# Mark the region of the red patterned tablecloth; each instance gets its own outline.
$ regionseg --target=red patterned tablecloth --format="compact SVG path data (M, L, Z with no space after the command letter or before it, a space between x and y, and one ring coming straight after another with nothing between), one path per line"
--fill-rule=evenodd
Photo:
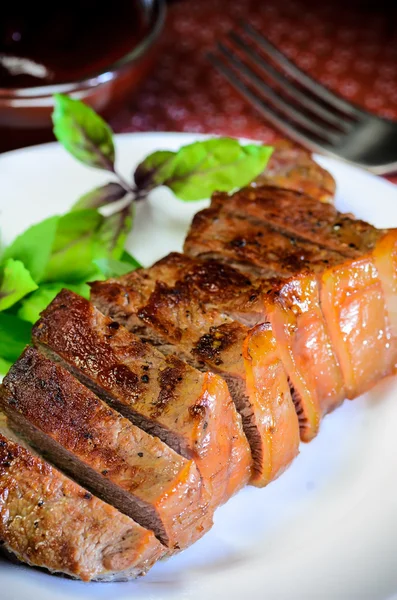
M255 138L270 143L281 136L259 116L209 64L205 54L213 48L217 40L231 29L242 19L248 20L308 73L346 98L382 116L397 120L397 2L377 1L315 2L311 0L178 0L170 3L167 20L155 69L126 108L113 119L112 126L117 131L187 131L212 133ZM397 183L397 176L391 180Z

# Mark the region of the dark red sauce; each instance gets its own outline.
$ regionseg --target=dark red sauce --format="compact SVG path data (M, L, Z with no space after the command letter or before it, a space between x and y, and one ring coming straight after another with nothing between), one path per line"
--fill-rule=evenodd
M149 25L142 0L114 0L110 2L100 2L96 0L69 0L65 3L59 2L50 3L12 0L2 4L0 19L0 88L19 88L77 81L100 73L130 52L146 36Z

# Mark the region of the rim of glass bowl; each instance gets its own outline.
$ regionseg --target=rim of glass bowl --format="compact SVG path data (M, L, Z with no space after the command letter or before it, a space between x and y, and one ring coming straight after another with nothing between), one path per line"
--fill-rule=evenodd
M153 12L152 21L150 30L143 40L128 53L120 59L107 67L105 71L80 80L50 85L37 86L26 88L0 88L0 100L13 99L24 99L26 100L51 96L56 93L63 93L67 94L90 89L111 81L117 76L119 69L135 61L144 55L149 48L153 45L163 28L166 12L166 0L142 0L143 7L150 8Z

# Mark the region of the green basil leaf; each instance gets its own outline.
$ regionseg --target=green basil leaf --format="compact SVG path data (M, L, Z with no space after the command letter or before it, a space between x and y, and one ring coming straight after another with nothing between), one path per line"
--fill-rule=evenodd
M176 155L176 153L171 151L164 151L160 150L153 153L146 158L136 169L134 175L134 180L136 185L139 190L148 190L163 184L173 173L173 166Z
M134 257L125 250L124 250L120 258L122 262L131 264L131 265L135 268L133 269L142 268L142 264Z
M103 186L96 188L84 195L75 203L71 209L73 211L96 208L97 209L116 202L124 198L127 192L121 185L115 182L111 182Z
M117 260L104 258L93 261L97 266L105 278L120 277L140 267L140 265L136 260L134 265L129 262L125 262Z
M0 357L0 376L2 377L6 375L12 365L12 361L8 361Z
M228 138L215 138L208 140L197 142L183 147L176 153L165 152L161 153L156 152L143 161L137 168L138 180L137 186L143 182L145 186L163 185L168 186L175 194L179 198L185 201L194 201L209 197L215 190L224 191L230 191L248 184L263 171L272 153L272 147L252 144L243 146L236 139Z
M8 309L22 298L31 292L39 288L32 278L29 272L21 261L12 259L8 259L5 263L0 288L0 311Z
M98 232L105 219L98 211L90 209L67 213L59 219L51 256L42 281L49 282L60 281L69 282L86 280L93 272L92 259L96 258L97 238Z
M5 250L3 256L3 261L10 259L20 260L28 270L36 283L40 283L43 277L52 249L59 219L61 217L55 216L44 220L30 227L16 238Z
M55 106L52 116L55 136L65 149L77 159L87 165L111 171L114 171L115 152L111 129L95 111L80 101L61 94L54 94L54 101Z
M63 288L69 289L88 299L90 291L89 287L86 283L74 284L57 282L53 283L43 284L34 292L28 297L21 301L18 313L18 317L33 324L39 319L40 314Z
M14 362L22 352L26 345L30 343L31 335L31 324L14 315L4 312L0 312L0 356L5 360Z
M107 217L105 217L97 235L97 248L95 254L95 259L106 258L112 258L116 260L120 259L123 252L125 243L128 235L132 227L133 219L133 206L129 205Z

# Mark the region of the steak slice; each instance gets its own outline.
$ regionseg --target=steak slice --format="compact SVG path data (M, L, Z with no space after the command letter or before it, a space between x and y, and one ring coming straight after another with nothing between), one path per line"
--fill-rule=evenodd
M270 323L277 341L279 354L289 378L293 392L294 400L299 412L302 439L307 442L316 434L321 417L330 412L340 405L345 397L345 387L338 360L334 352L320 305L319 290L316 277L310 274L301 274L286 280L268 280L240 281L240 285L235 285L236 278L231 269L214 261L198 262L185 276L195 294L207 306L215 306L232 318L250 325L266 322Z
M205 308L195 297L188 285L172 286L157 282L149 269L132 272L121 279L92 283L92 300L99 309L139 335L143 335L166 351L180 354L183 358L192 361L199 369L216 371L227 381L231 395L242 417L244 430L250 443L254 466L254 472L250 482L258 486L265 485L279 474L281 468L278 464L283 461L283 469L298 452L298 434L277 446L279 438L273 435L268 422L275 422L277 417L289 420L291 430L295 427L298 432L298 424L291 397L286 392L286 375L279 362L274 377L278 377L278 383L273 386L274 390L282 390L283 397L277 396L269 397L268 390L263 388L262 379L257 383L253 376L247 383L247 364L250 341L248 328L215 310ZM256 333L256 345L259 337L263 336L262 347L270 346L269 357L264 358L264 367L267 361L276 362L273 335L268 331ZM286 410L278 412L277 407L279 402L283 402ZM259 371L255 369L251 372L255 374Z
M375 252L324 271L320 281L320 297L322 310L327 323L331 339L342 369L348 398L353 398L367 391L382 378L395 372L397 359L396 330L393 326L388 309L396 306L397 296L385 296L383 286L378 273L376 256L383 255L382 250L376 248ZM387 248L383 260L391 266L392 258ZM391 281L387 276L386 281Z
M238 239L240 226L243 234L247 232L247 221L259 229L270 226L287 235L292 235L318 243L319 252L331 251L336 258L327 265L315 262L309 269L313 274L299 276L300 283L292 283L297 277L291 278L277 290L277 299L292 309L287 320L281 318L281 326L276 325L281 313L265 311L272 324L277 340L284 328L297 337L301 349L309 344L314 351L304 353L312 358L306 368L308 376L321 384L326 381L322 374L322 357L332 357L325 372L329 374L327 387L332 393L331 374L338 372L337 363L342 373L346 395L351 399L370 388L380 377L394 372L396 356L397 318L394 326L390 320L397 298L392 289L394 277L390 269L395 233L376 229L368 224L337 212L335 208L286 191L270 189L244 190L231 196L216 194L213 199L214 227L220 229L222 220L228 225L232 214L234 221L233 235ZM269 240L255 236L255 255L243 246L236 251L226 245L225 260L258 276L267 276L269 271ZM206 225L198 217L198 225L193 224L186 243L186 251L197 254L204 238L210 245L214 235L207 234ZM304 366L302 352L283 354L284 344L280 351L287 371L300 398L305 398L306 393L298 371L293 378L289 358L293 358L296 366ZM311 328L297 327L296 312L302 323L312 322ZM335 405L343 392L338 376L338 388ZM327 352L318 353L326 339ZM280 268L280 275L284 276L284 259ZM219 243L216 255L223 253ZM276 260L271 266L273 271L277 265ZM310 369L315 364L316 374ZM208 223L208 216L202 218Z
M158 437L180 454L195 461L211 497L211 510L225 501L246 483L250 476L252 458L240 419L224 381L212 373L201 373L174 356L165 357L156 350L101 313L88 301L65 289L55 299L45 311L33 330L34 343L55 359L60 361L97 394L116 408L135 424Z
M0 417L0 544L3 550L29 565L44 568L53 573L60 573L87 581L93 580L110 581L122 580L145 574L156 561L164 555L165 549L153 534L93 495L62 474L27 448L25 443L19 443L13 434L9 435L5 426L4 416Z
M257 186L274 186L286 189L294 190L310 196L322 202L333 202L336 186L335 181L329 172L324 169L317 163L313 160L312 156L308 151L296 146L289 141L283 140L274 142L274 150L264 171L253 183Z
M0 400L4 410L10 420L34 445L47 453L53 462L68 472L85 486L148 529L152 530L160 541L172 550L186 547L203 535L212 526L212 515L208 513L208 499L203 492L200 476L194 462L181 457L158 439L137 428L102 401L75 379L68 371L50 361L33 348L28 348L11 368L3 383Z
M393 336L397 338L397 229L393 229L388 231L386 235L379 240L373 252L374 263L381 283Z
M293 191L268 187L248 188L242 189L231 195L224 193L215 193L212 198L211 208L220 207L222 216L228 214L249 220L258 225L267 225L289 236L316 244L320 247L335 251L349 258L355 258L373 249L376 243L385 232L375 228L366 222L352 218L352 216L338 212L333 205L319 202L313 198ZM188 241L185 250L189 254Z
M313 272L321 272L329 266L343 262L346 258L339 253L311 242L305 241L281 232L266 224L253 222L238 215L228 213L219 205L203 210L195 215L185 243L185 251L189 256L205 259L213 259L230 265L255 277L267 278L276 277L289 277L306 270Z
M145 278L145 289L149 289L149 277L153 283L160 277L170 285L186 286L186 297L193 298L209 312L215 307L220 313L249 326L266 322L270 322L278 343L278 352L289 377L296 407L299 413L302 439L307 442L317 433L321 417L335 408L344 400L345 392L341 370L332 348L319 303L319 295L316 277L309 274L296 276L287 280L250 280L247 275L214 260L202 261L173 252L149 269L134 272L123 277L123 281Z
M243 353L246 372L246 386L250 398L256 396L260 403L260 415L262 426L261 431L266 431L262 435L266 442L266 446L263 452L264 457L263 464L264 473L261 477L265 480L271 481L285 471L296 455L299 447L300 438L299 417L291 397L290 388L286 373L278 351L278 345L276 341L270 323L265 323L256 326L249 331L243 346Z

